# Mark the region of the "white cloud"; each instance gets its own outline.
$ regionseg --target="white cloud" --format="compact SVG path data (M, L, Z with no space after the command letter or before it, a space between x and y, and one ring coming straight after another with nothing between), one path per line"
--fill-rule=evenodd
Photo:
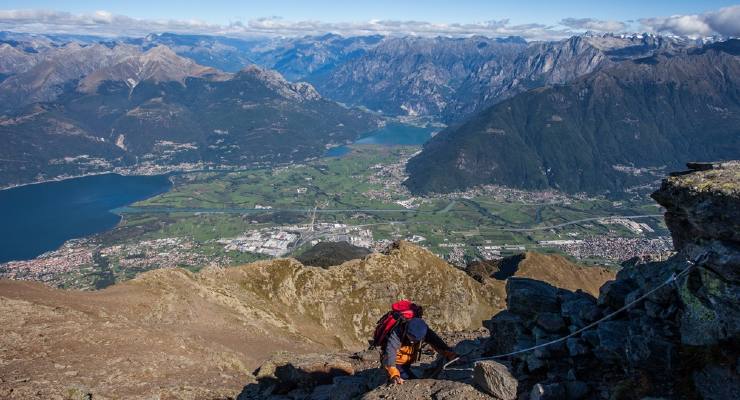
M730 6L716 11L708 12L703 14L681 15L675 15L667 17L660 17L640 19L639 22L647 29L655 32L666 33L696 37L706 36L718 34L724 36L740 36L740 6Z
M371 34L435 36L435 35L456 36L482 35L487 36L521 36L531 40L564 38L573 34L572 30L540 24L527 24L513 25L508 19L487 21L476 23L435 23L420 21L374 20L359 22L346 22L330 23L310 20L302 21L290 21L275 17L255 19L244 22L239 21L224 25L211 24L197 20L159 20L137 19L104 11L99 11L92 14L73 14L66 12L39 10L0 10L0 29L37 33L65 33L88 34L107 36L139 36L154 32L164 32L244 36L267 35L310 35L330 32L348 35Z
M560 24L569 28L593 31L608 32L619 32L624 30L627 26L625 22L611 20L607 21L599 20L591 18L566 18L560 21Z
M11 30L20 32L47 33L91 34L105 36L141 35L146 33L167 31L184 33L188 32L197 33L218 32L222 27L218 25L209 24L196 20L189 21L175 20L143 20L115 14L105 11L100 11L90 14L74 14L66 12L43 10L0 10L0 29Z
M346 34L384 34L388 35L401 34L407 34L425 36L441 35L460 36L474 35L495 36L520 36L531 39L559 38L569 36L571 32L561 29L557 29L541 24L511 25L507 19L464 24L458 23L435 23L420 21L372 20L365 22L329 23L317 21L301 21L297 22L289 21L278 18L263 18L249 21L246 25L240 25L245 32L258 32L284 35L291 34L313 34L331 32Z
M474 23L437 23L421 21L379 20L331 23L312 20L298 21L285 20L278 17L260 18L247 21L236 21L225 25L213 24L198 20L169 20L137 19L100 10L91 14L74 14L66 12L43 10L0 10L0 30L35 33L68 33L107 36L141 36L151 33L165 32L241 36L274 35L279 36L314 35L329 32L350 35L382 34L386 35L453 36L483 35L491 37L520 36L530 40L561 39L586 30L602 32L620 32L633 25L623 21L601 20L590 18L565 18L555 26L536 23L514 25L507 19L485 21ZM640 19L641 29L650 31L690 36L704 36L713 34L740 36L740 6L732 6L715 11L694 15L681 15Z

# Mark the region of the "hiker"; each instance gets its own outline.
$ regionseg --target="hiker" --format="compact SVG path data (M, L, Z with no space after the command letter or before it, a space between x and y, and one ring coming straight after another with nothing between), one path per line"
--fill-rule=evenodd
M436 351L444 356L447 360L451 360L457 356L449 347L426 323L421 317L414 317L397 324L389 334L384 346L382 356L382 363L389 376L389 380L396 384L402 384L404 380L417 378L410 369L411 364L419 360L423 343L428 343Z

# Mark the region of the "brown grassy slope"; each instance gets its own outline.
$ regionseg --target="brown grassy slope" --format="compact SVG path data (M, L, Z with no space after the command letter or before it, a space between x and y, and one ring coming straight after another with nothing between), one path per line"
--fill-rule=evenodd
M563 256L555 254L545 254L533 252L526 252L520 255L513 256L506 260L516 260L516 271L511 276L529 278L544 281L556 287L573 291L580 289L598 297L600 287L606 282L615 278L617 272L602 267L581 265L573 262ZM488 291L497 302L493 303L499 308L506 308L505 301L497 301L506 298L506 280L493 278L493 273L500 270L505 260L496 260L494 261L483 261L469 267L469 271L478 279L482 281Z
M364 260L355 260L329 269L306 267L291 259L259 262L235 268L206 269L195 275L180 269L157 270L98 292L63 291L28 282L0 281L0 398L54 398L71 390L95 393L94 398L149 397L202 399L236 394L252 378L249 372L278 350L303 353L363 348L377 318L385 312L392 301L405 296L425 305L427 320L440 331L452 331L479 327L482 320L490 318L503 304L503 282L483 285L419 247L402 243L389 254L373 254ZM561 286L582 282L585 286L602 284L588 282L589 276L580 271L568 276L568 264L553 264L565 280L555 282ZM542 265L520 267L521 272L535 278L546 278L548 259L541 259Z
M605 282L615 279L616 272L605 268L592 266L584 266L574 263L561 255L526 252L523 259L519 264L519 268L514 276L531 278L547 282L557 287L573 291L580 289L598 297L599 289Z
M305 267L293 260L266 261L228 269L207 269L195 275L180 269L158 270L98 292L61 291L35 283L0 281L0 398L49 398L75 388L108 397L149 396L207 398L220 394L234 394L251 379L249 372L276 350L284 350L299 353L363 348L376 319L399 297L411 297L425 304L432 324L441 330L459 330L478 326L495 311L481 285L425 250L404 243L388 255L376 254L329 269Z

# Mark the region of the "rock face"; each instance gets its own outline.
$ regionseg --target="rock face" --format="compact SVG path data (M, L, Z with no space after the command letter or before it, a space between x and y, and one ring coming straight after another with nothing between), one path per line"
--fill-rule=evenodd
M740 198L738 194L740 177L738 161L723 163L692 163L688 166L693 169L687 173L674 174L664 181L659 191L653 193L653 198L668 209L665 215L666 223L671 230L675 247L679 250L698 240L710 240L717 239L728 242L740 243Z
M693 47L695 43L673 38L644 35L625 36L585 34L558 41L528 43L520 37L492 38L477 36L466 38L454 38L390 37L350 58L305 77L324 95L345 103L360 105L392 115L414 115L439 116L446 121L458 121L486 107L529 89L546 85L564 83L622 60L648 57L659 51L671 51Z
M494 294L501 299L505 299L507 282L511 278L527 278L533 280L546 282L555 287L571 290L581 290L594 295L598 295L600 286L615 277L615 271L600 267L579 265L560 255L554 254L542 254L534 252L526 252L499 260L485 261L477 261L467 266L466 271L469 275L486 286L486 290ZM538 285L542 282L534 282L533 285ZM502 300L501 307L505 306Z
M564 341L515 356L511 361L515 375L520 381L520 392L528 393L531 399L559 399L600 398L623 399L650 396L665 398L735 398L740 390L740 376L737 371L740 337L740 281L737 274L740 269L740 242L738 238L738 207L740 200L740 163L690 164L692 170L670 176L653 196L666 210L666 217L679 253L664 262L627 262L614 280L603 286L598 299L586 293L557 289L541 282L512 278L507 285L508 310L498 314L485 324L492 334L486 354L499 354L547 343L576 331L634 301L665 282L674 274L682 274L675 282L662 287L615 317Z

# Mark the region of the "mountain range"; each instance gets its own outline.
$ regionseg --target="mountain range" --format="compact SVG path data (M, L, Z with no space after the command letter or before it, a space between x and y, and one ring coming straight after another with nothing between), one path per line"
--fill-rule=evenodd
M388 38L361 56L333 69L305 77L325 95L348 104L360 105L392 115L410 115L435 116L446 122L457 122L484 108L523 91L548 84L564 83L622 60L649 56L657 52L676 51L696 46L696 42L675 38L647 35L620 36L614 35L586 35L553 42L527 42L520 37L497 38L476 37L464 38L426 38L416 37Z
M426 117L449 124L409 165L407 186L415 193L450 191L488 183L528 188L554 188L567 191L615 192L656 181L664 170L694 159L724 159L738 155L736 135L736 41L717 42L653 35L585 34L558 41L528 42L520 38L339 36L332 34L291 38L240 39L198 35L152 34L142 38L107 39L72 35L35 35L0 32L0 130L10 145L0 151L0 184L7 185L122 167L201 163L213 166L253 165L297 161L321 155L327 146L346 143L377 126L380 117ZM334 101L374 112L352 110ZM660 151L669 141L674 151ZM666 123L650 123L670 116ZM713 60L709 54L724 53Z
M366 113L346 108L323 98L309 84L288 82L276 72L249 65L234 75L199 65L190 59L179 56L166 46L159 46L143 51L129 45L116 45L110 48L100 44L84 46L72 43L57 49L26 71L17 73L0 83L0 95L6 114L0 118L0 132L6 145L0 151L0 185L10 185L62 176L107 171L117 167L164 166L185 163L220 166L249 165L298 161L323 155L327 145L347 143L377 126L377 119Z
M0 42L17 49L34 49L38 57L47 51L71 43L87 46L96 44L115 48L122 44L146 50L159 46L166 46L179 55L193 60L197 63L227 72L236 72L248 65L254 64L277 71L290 81L305 81L314 85L322 95L347 104L366 107L392 116L405 115L431 116L446 121L458 121L479 110L520 92L547 84L564 83L602 67L624 60L650 56L656 52L672 52L703 45L702 41L644 34L639 35L585 34L558 41L527 42L521 37L489 38L478 36L463 38L387 37L378 35L346 37L334 34L288 38L265 38L243 39L204 35L150 34L143 38L124 38L116 40L89 37L28 35L0 32ZM4 68L0 73L15 73Z
M526 92L491 107L458 126L450 127L427 142L423 151L408 163L409 178L405 184L416 193L455 191L481 184L496 184L530 189L555 188L563 191L619 194L625 190L656 181L665 171L689 161L726 160L736 158L740 150L740 40L731 40L683 52L661 52L652 56L619 62L562 85L549 85Z

